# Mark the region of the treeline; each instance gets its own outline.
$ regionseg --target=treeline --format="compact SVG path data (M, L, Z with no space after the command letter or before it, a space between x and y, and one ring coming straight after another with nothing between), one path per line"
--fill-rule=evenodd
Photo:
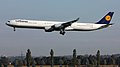
M78 63L82 65L90 64L95 65L97 64L96 56L94 55L78 55L77 57L77 61L76 65ZM105 56L100 56L100 64L103 65L114 65L112 64L117 65L120 63L120 57L118 57L113 55L109 56L111 55L107 56L103 57ZM57 57L58 56L54 57L54 64L59 65L61 63L65 65L73 63L72 62L72 58L68 58L68 56L59 56ZM38 65L43 64L44 64L47 65L45 64L49 65L50 63L50 57L38 57L34 58L34 59Z
M96 64L105 65L119 65L120 63L120 55L100 55L99 50L98 50L96 55L76 55L76 59L77 60L73 61L74 55L74 53L72 57L72 55L70 56L55 56L54 59L54 64L57 65L61 64L65 65L69 65L73 63L71 62L75 62L76 65L80 64L81 65L90 65L88 64L93 65L98 65ZM45 65L43 64L47 65L50 65L51 64L50 61L50 57L38 57L34 58L34 59L38 65L42 64Z
M31 56L31 52L29 48L26 53L26 54L25 58L21 57L22 58L16 58L12 61L13 60L9 60L11 59L7 57L1 57L0 60L0 65L6 65L10 64L15 65L22 65L20 66L25 65L27 65L29 67L31 65L71 65L75 66L73 65L79 65L77 66L82 65L93 65L97 66L102 65L120 65L120 55L100 55L100 51L98 50L96 54L97 55L77 55L76 49L73 50L73 55L69 56L54 56L54 52L51 48L50 55L51 56L45 57L47 56L39 57L33 57Z

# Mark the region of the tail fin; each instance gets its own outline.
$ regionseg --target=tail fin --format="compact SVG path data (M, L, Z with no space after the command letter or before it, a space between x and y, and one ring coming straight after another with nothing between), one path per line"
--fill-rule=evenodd
M115 12L110 12L107 14L98 22L95 24L109 24L111 20L114 13Z

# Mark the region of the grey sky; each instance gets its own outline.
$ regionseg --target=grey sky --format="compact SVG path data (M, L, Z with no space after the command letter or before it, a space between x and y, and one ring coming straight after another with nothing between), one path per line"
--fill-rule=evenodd
M32 55L37 56L43 55L48 56L51 48L55 50L55 55L68 55L72 54L72 51L74 48L77 49L77 54L95 54L98 49L100 50L102 54L111 54L120 53L120 28L120 4L120 0L0 0L0 55L5 55L9 56L16 55L20 55L21 51L24 53L25 53L28 48L31 49L32 53ZM105 14L109 12L109 11L113 11L115 12L112 22L116 24L111 27L101 30L89 32L69 32L64 36L60 35L59 32L45 33L44 30L40 30L22 29L17 29L16 33L15 31L14 33L13 29L5 25L5 21L6 22L11 19L21 18L26 19L48 20L63 21L67 21L75 19L78 17L80 17L79 23L80 22L91 22L100 20Z

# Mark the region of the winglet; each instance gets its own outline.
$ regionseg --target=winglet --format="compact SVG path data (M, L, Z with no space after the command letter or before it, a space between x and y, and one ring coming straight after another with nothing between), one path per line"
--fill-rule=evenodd
M79 20L79 18L78 18L75 20L74 20L70 22L75 22Z
M110 22L114 13L115 12L110 12L107 14L98 22L95 24L110 24Z

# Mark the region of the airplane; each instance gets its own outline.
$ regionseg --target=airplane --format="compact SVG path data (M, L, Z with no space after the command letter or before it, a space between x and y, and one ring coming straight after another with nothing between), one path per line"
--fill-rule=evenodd
M114 13L115 12L110 12L108 13L99 21L95 23L80 23L76 22L80 19L78 18L76 19L71 21L65 22L51 21L45 21L31 20L19 19L11 20L10 20L5 24L11 27L13 27L14 31L16 31L15 27L16 28L23 28L38 29L44 29L45 31L46 32L59 31L60 34L64 35L66 32L64 31L92 31L101 29L106 28L114 24L109 22L111 21L111 20Z

